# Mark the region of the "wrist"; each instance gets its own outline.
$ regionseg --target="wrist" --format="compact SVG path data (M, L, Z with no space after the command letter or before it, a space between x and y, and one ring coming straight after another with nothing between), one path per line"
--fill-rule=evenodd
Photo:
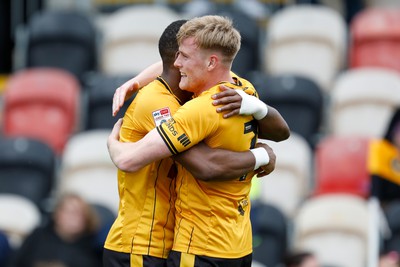
M264 102L257 98L257 97L246 94L243 90L238 90L237 88L237 92L242 98L242 100L240 109L239 114L242 115L252 115L256 120L260 120L264 118L267 115L268 111L268 107Z
M261 147L256 148L250 149L250 152L252 152L255 158L255 163L254 170L258 169L260 167L268 164L270 160L268 152L263 148Z
M265 118L268 113L268 107L265 103L260 100L258 103L259 103L259 108L258 106L257 110L253 115L253 116L256 120L260 120L264 118Z

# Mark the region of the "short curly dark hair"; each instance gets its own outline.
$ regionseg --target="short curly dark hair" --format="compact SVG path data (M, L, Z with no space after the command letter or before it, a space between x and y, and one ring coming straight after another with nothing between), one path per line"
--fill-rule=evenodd
M159 40L159 45L158 43L159 51L160 55L164 65L173 65L175 58L177 52L179 48L179 46L177 42L176 36L180 28L187 20L178 20L173 22L169 25L167 27L162 34Z

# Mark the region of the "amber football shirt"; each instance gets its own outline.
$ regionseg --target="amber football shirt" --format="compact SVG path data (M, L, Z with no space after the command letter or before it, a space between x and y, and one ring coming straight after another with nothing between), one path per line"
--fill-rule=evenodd
M249 194L251 186L251 182L254 172L249 173L243 177L238 177L234 180L221 182L205 182L195 179L186 169L179 169L176 187L177 192L175 233L173 250L199 255L223 258L238 258L250 254L252 250L252 236L249 212L250 208ZM252 116L235 116L224 120L221 113L217 113L212 103L211 95L219 91L218 85L201 94L181 107L175 114L172 119L156 128L173 155L183 151L202 141L212 148L222 148L237 151L245 151L253 147L257 139L257 123ZM256 95L254 88L246 88L228 83L223 83L232 88L247 89L246 93Z
M136 172L129 173L118 170L118 187L120 199L118 215L108 234L105 244L105 248L120 252L138 254L166 258L172 246L173 239L174 217L175 185L176 168L171 159L168 158L148 165ZM134 142L139 140L155 127L171 117L181 105L178 99L172 92L166 82L159 77L147 86L140 90L124 115L120 136L122 142Z

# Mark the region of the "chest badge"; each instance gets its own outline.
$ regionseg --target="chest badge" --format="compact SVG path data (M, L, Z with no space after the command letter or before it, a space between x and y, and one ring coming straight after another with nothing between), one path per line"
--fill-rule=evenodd
M156 127L160 125L162 123L166 121L171 118L171 113L169 108L167 107L160 109L152 112L153 119Z

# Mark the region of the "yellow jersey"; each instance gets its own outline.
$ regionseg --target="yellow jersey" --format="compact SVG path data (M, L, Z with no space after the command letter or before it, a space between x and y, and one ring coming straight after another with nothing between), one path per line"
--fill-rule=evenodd
M254 171L234 180L221 182L204 182L196 179L187 171L181 167L179 167L176 185L177 199L176 203L175 232L173 250L198 255L223 258L239 258L252 253L252 235L250 219L250 200L249 196L251 185L251 181ZM252 116L235 116L224 120L221 113L217 113L212 103L211 95L219 92L219 84L205 91L195 98L183 105L174 115L171 119L157 127L157 130L168 147L173 154L181 152L202 141L212 148L221 148L236 151L246 151L254 146L257 140L258 125ZM242 87L229 83L223 83L232 88L243 89L249 94L258 96L254 88Z
M175 187L176 167L170 157L148 165L136 172L124 172L118 169L118 186L120 201L118 215L108 234L105 244L105 248L115 251L143 255L148 255L161 258L167 258L168 254L172 247L173 240L174 218ZM172 92L169 85L159 76L157 79L139 91L125 113L119 139L124 142L134 142L140 140L151 130L169 118L181 105L180 101Z

